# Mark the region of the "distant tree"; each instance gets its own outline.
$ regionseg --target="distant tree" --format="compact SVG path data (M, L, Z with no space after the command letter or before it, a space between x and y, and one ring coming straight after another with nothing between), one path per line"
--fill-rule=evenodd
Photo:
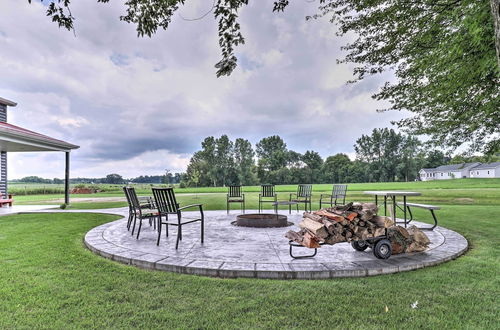
M216 173L216 186L225 186L234 183L237 178L234 175L233 143L234 142L230 141L227 135L223 135L215 141L216 147L215 159Z
M422 167L425 168L435 168L442 165L446 165L450 161L450 157L447 157L442 151L438 150L429 150L425 158L425 162Z
M117 174L108 174L103 181L103 183L114 184L123 184L125 181L121 175Z
M275 135L261 139L256 145L256 151L258 158L258 175L261 183L273 183L278 181L278 177L282 176L272 173L286 167L289 155L286 147L286 143L279 136Z
M307 150L302 157L302 160L306 166L305 169L309 184L310 183L319 183L321 178L321 172L320 170L323 163L323 160L317 151L311 151Z
M352 162L346 154L340 153L333 156L327 157L322 167L323 179L325 183L340 183L349 182L350 178L350 167Z
M374 129L371 135L362 135L356 142L355 147L357 159L367 164L367 177L368 181L394 181L398 180L403 181L413 180L417 177L417 173L424 163L421 154L421 142L414 137L395 132L393 129L384 128L382 129Z
M217 186L217 173L218 169L216 164L217 162L216 157L217 147L215 137L211 136L204 139L202 143L202 150L200 151L199 158L203 160L207 172L200 172L201 178L205 181L203 175L208 175L208 177L212 183L213 186Z
M424 162L424 159L421 152L421 142L417 138L410 136L402 136L399 152L400 159L398 165L397 164L398 177L400 181L414 181L418 176L418 171L421 169Z
M256 168L254 159L255 153L250 142L247 140L241 138L237 138L234 145L234 162L238 180L237 183L243 185L253 185L257 183Z
M382 128L384 129L374 129L371 135L363 135L358 139L357 139L354 147L358 159L369 164L370 169L369 176L369 181L395 181L396 175L396 169L398 162L398 150L402 137L392 129Z

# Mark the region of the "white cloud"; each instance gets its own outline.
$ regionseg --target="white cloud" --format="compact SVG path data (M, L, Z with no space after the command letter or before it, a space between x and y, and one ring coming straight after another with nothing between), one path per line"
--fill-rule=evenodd
M206 136L228 134L231 138L244 137L255 143L262 138L274 134L280 134L291 149L301 152L312 148L324 156L339 152L352 153L352 146L357 137L375 128L389 126L389 121L402 117L401 113L378 114L374 110L384 106L370 98L380 84L380 78L360 85L346 86L352 67L335 63L341 55L340 47L346 40L335 36L335 27L325 19L306 21L305 16L315 12L318 3L292 2L284 13L272 13L272 3L252 2L241 10L241 26L247 42L236 49L240 65L230 77L216 78L214 65L220 58L216 23L211 14L199 21L187 21L181 18L201 17L209 7L204 0L191 1L176 14L168 31L161 30L151 38L136 38L135 26L118 21L125 7L119 2L102 3L74 0L72 9L76 18L76 36L59 28L44 15L45 8L37 2L0 1L0 73L0 96L17 101L19 106L9 110L9 122L79 145L80 149L72 153L72 175L77 176L98 176L113 172L128 176L163 173L164 168L184 170L190 155L200 147L200 143ZM13 178L35 171L41 176L61 176L59 156L38 154L10 154L11 169L8 178Z

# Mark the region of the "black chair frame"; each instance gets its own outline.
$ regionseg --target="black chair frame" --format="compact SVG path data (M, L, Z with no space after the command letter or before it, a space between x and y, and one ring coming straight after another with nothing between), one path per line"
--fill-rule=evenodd
M179 243L182 239L182 226L190 223L199 222L201 223L201 243L204 243L204 216L202 204L193 204L182 207L177 203L173 188L152 188L154 199L159 212L158 221L158 235L157 244L158 246L161 238L162 225L166 225L166 238L169 234L169 225L172 226L177 227L177 232L176 249L178 249ZM182 216L183 211L190 208L198 208L200 213L200 217L183 221ZM176 219L169 220L169 216L175 216Z
M335 184L334 186L333 184L332 194L322 194L321 193L320 198L319 206L321 210L323 204L329 205L332 206L338 205L342 199L342 204L340 205L345 205L346 193L347 189L347 185L341 184Z
M263 184L265 185L261 185L261 191L259 194L259 213L261 213L263 203L273 203L275 209L275 213L277 213L277 207L278 209L277 200L277 195L275 192L275 185L271 184ZM272 198L272 200L270 199L265 199L268 198Z
M311 212L312 208L312 185L310 184L299 184L297 189L297 193L291 193L290 196L289 201L291 202L297 202L296 206L298 212L299 208L298 204L300 203L304 203L304 207L306 212ZM289 213L291 210L291 205L289 205Z
M145 219L149 220L150 226L154 225L156 229L156 220L159 216L159 213L155 210L144 207L147 206L151 207L151 204L145 205L140 203L139 198L135 192L135 188L131 187L124 187L125 193L127 197L131 204L131 209L128 211L132 210L132 218L129 214L128 228L133 219L132 237L134 234L137 220L139 220L139 225L136 239L139 239L140 233L142 226L142 220Z
M230 203L240 203L241 210L244 215L245 211L245 196L242 192L241 186L229 186L229 188L227 196L227 214L229 214L230 208Z

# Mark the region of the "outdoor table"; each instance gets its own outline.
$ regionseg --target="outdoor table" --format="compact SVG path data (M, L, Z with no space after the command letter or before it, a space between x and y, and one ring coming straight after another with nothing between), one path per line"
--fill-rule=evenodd
M275 212L277 215L278 211L278 206L281 205L288 205L289 207L289 214L291 214L291 206L293 205L297 205L298 203L299 202L289 201L277 201L272 204L275 208Z
M398 191L364 191L364 194L373 195L375 196L375 203L378 207L378 196L384 196L384 215L387 216L387 200L389 197L392 201L393 207L393 215L392 213L393 220L396 224L396 214L397 202L396 200L398 196L402 196L403 200L404 226L407 227L407 214L406 216L407 208L407 196L419 196L422 194L418 192Z

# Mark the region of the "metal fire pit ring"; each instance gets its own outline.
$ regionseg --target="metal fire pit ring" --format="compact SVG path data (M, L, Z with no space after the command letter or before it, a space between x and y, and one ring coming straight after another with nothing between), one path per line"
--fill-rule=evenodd
M231 222L232 225L244 227L264 228L281 227L285 227L293 225L293 223L287 221L287 216L278 214L271 214L260 213L256 214L245 214L237 215L236 221Z

